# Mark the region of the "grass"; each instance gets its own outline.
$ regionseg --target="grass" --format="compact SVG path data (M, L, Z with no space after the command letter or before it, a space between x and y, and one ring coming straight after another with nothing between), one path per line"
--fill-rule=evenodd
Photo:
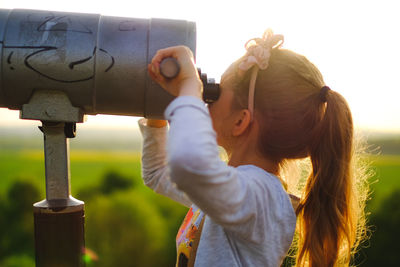
M371 179L371 199L369 205L369 210L374 211L379 205L384 198L396 190L400 190L400 155L380 155L371 157L372 167L375 174Z
M73 195L85 186L98 184L100 179L107 171L114 170L126 176L133 177L133 179L140 179L140 155L136 152L109 152L103 151L99 152L83 151L76 150L70 152L71 180L71 190ZM0 195L5 195L10 185L17 179L25 180L28 179L39 187L44 198L45 186L45 177L44 158L43 151L39 150L35 150L13 151L0 151Z
M98 184L102 176L108 171L113 170L131 178L140 180L140 153L124 151L119 152L71 150L70 160L71 162L71 185L72 195L76 194L81 188ZM17 179L28 179L39 187L44 198L45 186L44 159L43 150L26 150L18 151L12 150L4 151L0 151L0 195L5 195L10 185ZM369 203L369 210L374 211L379 205L382 200L396 189L400 190L400 155L380 155L371 157L372 167L375 173L371 180L371 186L372 194Z

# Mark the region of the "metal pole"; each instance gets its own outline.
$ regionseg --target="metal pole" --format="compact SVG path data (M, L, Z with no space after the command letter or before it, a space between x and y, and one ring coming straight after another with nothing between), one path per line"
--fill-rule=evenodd
M74 199L70 194L69 148L69 141L66 136L65 129L66 123L60 122L43 122L41 129L44 135L45 162L46 172L46 199L40 202L34 204L34 222L36 261L36 267L71 266L85 266L83 259L84 239L84 202Z

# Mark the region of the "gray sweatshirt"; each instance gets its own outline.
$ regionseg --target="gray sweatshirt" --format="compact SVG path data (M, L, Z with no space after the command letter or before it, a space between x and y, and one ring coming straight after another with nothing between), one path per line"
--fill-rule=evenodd
M237 167L229 166L220 159L216 138L207 107L201 100L188 96L183 96L175 99L168 107L164 113L170 124L170 129L146 127L141 119L139 125L143 136L142 173L144 183L158 193L166 196L188 207L194 205L206 214L195 261L195 266L271 266L275 267L281 264L292 242L296 223L296 217L290 200L277 177L254 165L245 165Z

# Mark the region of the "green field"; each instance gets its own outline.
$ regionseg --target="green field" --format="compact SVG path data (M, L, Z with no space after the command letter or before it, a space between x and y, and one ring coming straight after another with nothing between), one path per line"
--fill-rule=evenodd
M72 195L84 187L96 185L100 182L99 178L105 173L109 171L115 171L136 180L140 180L140 155L138 152L118 151L120 152L113 151L109 152L105 151L91 151L73 150L70 157L71 163L71 187ZM16 180L24 180L28 179L39 187L44 198L45 187L44 160L43 151L40 150L0 151L0 195L4 195L11 184ZM371 192L370 209L374 210L379 204L384 197L388 195L396 189L400 189L400 155L381 155L377 156L372 156L369 161L372 163L371 168L375 174L371 179Z
M175 238L176 232L186 212L186 208L153 193L143 185L140 175L140 154L135 150L87 150L73 149L70 156L71 166L71 185L72 195L85 202L86 210L86 244L99 254L100 260L87 266L130 266L131 254L135 252L134 258L140 262L142 266L173 266L175 259ZM0 223L6 231L0 232L0 253L6 253L7 257L0 257L0 266L16 266L33 267L34 257L32 227L31 203L45 198L44 154L41 149L3 149L0 153L0 208L14 211L12 201L8 201L10 190L18 181L30 181L40 190L40 197L27 203L23 215L8 215L0 213L5 218L0 217ZM390 259L385 253L392 255L397 249L398 217L391 216L400 210L400 197L384 202L396 190L400 193L400 155L380 155L369 157L367 161L371 162L371 169L375 176L371 177L371 196L367 207L370 217L372 238L368 241L358 257L358 266L369 267ZM125 191L116 191L112 194L100 191L104 188L105 177L110 173L116 173L134 184ZM122 229L120 235L109 229ZM15 228L9 229L10 219ZM151 257L151 255L164 255L157 258ZM387 245L392 248L388 252ZM390 225L395 225L393 230ZM20 220L18 216L25 218Z
M126 176L132 177L135 179L140 179L140 155L136 152L128 153L130 152L80 151L73 150L70 155L71 175L71 186L72 196L82 188L89 185L96 185L100 182L99 178L109 171L116 171ZM43 194L45 191L45 179L44 156L43 151L39 150L24 150L20 151L10 150L10 151L0 151L0 195L4 194L12 183L16 180L24 180L28 179L38 186Z
M175 236L178 228L186 212L187 208L154 193L142 183L140 171L140 155L136 152L99 150L95 151L86 151L75 149L70 154L71 168L71 186L72 196L85 201L85 243L87 247L94 251L101 259L86 266L131 266L127 263L134 258L138 266L172 266L175 261ZM1 150L0 155L0 266L9 267L13 266L26 267L34 267L33 223L32 204L45 198L45 187L44 156L42 150ZM150 255L161 255L158 258ZM33 184L34 188L28 185Z
M90 151L81 151L71 151L70 159L71 171L71 189L73 193L88 185L94 185L100 182L98 178L108 171L113 170L125 175L134 177L136 179L140 178L140 154L136 152L124 152ZM28 179L37 185L44 191L45 186L44 159L43 151L39 150L10 151L0 151L0 194L4 194L7 190L10 184L16 179ZM371 179L371 187L374 198L378 200L396 189L400 189L400 155L379 155L370 158L371 166L375 174Z
M381 155L377 156L374 156L370 158L372 170L376 174L370 179L371 183L371 199L369 205L369 210L373 211L378 207L382 200L396 190L400 190L400 155Z

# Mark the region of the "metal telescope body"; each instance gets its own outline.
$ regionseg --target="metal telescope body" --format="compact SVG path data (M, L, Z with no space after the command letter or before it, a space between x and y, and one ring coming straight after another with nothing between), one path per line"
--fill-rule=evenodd
M164 110L173 97L151 80L147 73L147 66L158 49L176 45L187 45L195 54L196 38L196 27L194 22L159 19L140 19L103 16L96 14L90 14L29 10L12 10L0 9L0 107L21 111L19 116L23 119L41 120L44 125L40 128L44 135L45 166L46 174L46 199L34 204L36 266L84 266L83 256L84 244L84 202L72 198L70 188L69 152L69 139L75 136L75 123L83 122L85 114L105 114L143 116L153 118L162 118ZM211 83L214 91L218 92L218 85ZM202 75L203 84L207 84L206 76Z
M173 98L150 79L147 73L147 65L157 50L174 45L187 45L195 54L196 48L196 27L194 22L159 19L145 19L125 18L87 14L30 10L2 10L0 12L0 47L1 51L0 84L0 107L18 110L23 110L23 105L28 103L36 91L56 90L65 94L73 106L79 108L83 114L106 114L154 117L160 118L166 106Z

